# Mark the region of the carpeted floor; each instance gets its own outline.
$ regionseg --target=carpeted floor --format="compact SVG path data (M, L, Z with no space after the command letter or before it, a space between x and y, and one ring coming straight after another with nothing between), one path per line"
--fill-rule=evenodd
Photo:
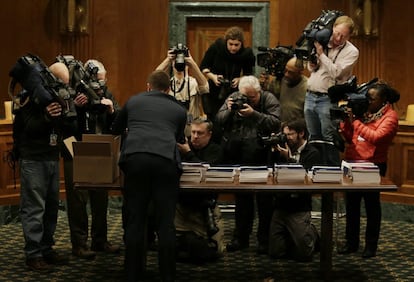
M0 281L122 281L123 275L123 251L117 255L99 254L96 259L92 261L80 260L70 255L71 247L66 213L61 210L55 238L57 250L70 256L70 261L68 265L56 267L54 272L47 274L40 274L27 270L24 262L22 229L20 223L16 223L0 226ZM361 252L350 255L338 255L334 249L333 257L333 276L335 281L414 281L414 244L412 240L414 232L414 224L398 221L389 221L383 220L378 256L371 259L361 259ZM267 277L271 277L276 281L321 281L319 274L319 256L315 257L314 261L309 263L300 263L289 260L274 260L264 255L255 255L255 242L252 235L251 247L248 251L225 254L223 258L216 262L203 265L196 265L184 263L177 263L177 281L227 281L231 282L242 281L262 281ZM122 238L121 215L119 209L111 209L108 216L108 235L111 242L122 244ZM149 252L147 267L150 281L159 281L157 260L155 252ZM229 241L234 223L233 214L225 214L226 225L225 236ZM345 219L341 218L338 222L339 231L338 238L343 238L343 232ZM315 225L320 226L320 219L314 219Z

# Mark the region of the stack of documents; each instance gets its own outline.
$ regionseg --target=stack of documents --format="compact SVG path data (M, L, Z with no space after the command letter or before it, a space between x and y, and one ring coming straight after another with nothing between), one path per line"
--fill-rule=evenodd
M209 165L208 164L196 163L186 162L182 162L183 173L182 174L180 180L181 182L185 182L198 183L203 182L205 177L205 173Z
M375 184L379 184L381 181L381 179L378 166L371 162L367 161L348 161L342 160L341 167L345 176L350 178L354 183Z
M270 169L266 166L241 166L240 168L239 183L267 183L268 181L269 174L273 173L271 167Z
M211 166L207 168L205 178L206 183L209 182L225 182L230 183L234 182L235 176L239 174L239 172L240 166Z
M274 170L275 172L275 181L278 183L282 183L303 182L305 178L306 172L302 165L298 164L275 164Z
M340 166L313 166L311 169L310 174L309 174L313 182L317 183L320 182L337 183L341 183L343 176L343 172Z

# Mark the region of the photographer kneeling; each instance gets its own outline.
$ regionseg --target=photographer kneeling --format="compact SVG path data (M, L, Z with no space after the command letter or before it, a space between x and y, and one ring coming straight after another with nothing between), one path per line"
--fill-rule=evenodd
M314 252L318 250L319 235L315 227L311 222L312 198L312 193L279 193L275 195L275 207L272 218L270 227L269 244L269 255L276 258L291 258L300 261L310 261ZM308 133L304 119L300 119L287 122L283 127L283 132L286 136L287 141L284 145L276 144L275 148L280 154L276 160L277 162L298 163L302 164L305 169L310 169L312 166L321 164L321 157L319 151L311 144L307 143Z
M213 193L195 193L183 192L179 194L179 198L176 210L175 222L177 238L177 259L197 263L201 263L217 259L222 256L222 252L224 248L224 227L221 217L220 210L216 203L217 194ZM222 156L222 151L220 145L211 142L213 124L211 121L200 118L195 118L191 124L191 140L182 144L178 143L177 145L182 157L182 160L188 162L206 162L210 164L217 164L221 162Z

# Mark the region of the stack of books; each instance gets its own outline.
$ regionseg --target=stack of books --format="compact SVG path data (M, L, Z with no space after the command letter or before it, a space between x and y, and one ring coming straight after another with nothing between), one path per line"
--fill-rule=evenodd
M319 183L323 182L332 183L340 183L342 182L343 174L341 167L337 166L313 166L310 171L309 173L310 179L311 177L312 182Z
M207 164L198 163L186 162L182 162L182 164L183 172L179 181L184 182L199 183L204 181L206 169L210 166Z
M294 183L303 182L305 178L306 174L306 171L301 164L275 164L274 168L275 178L275 182L280 183Z
M341 167L343 171L344 176L352 180L353 183L374 184L380 184L381 179L378 166L371 162L367 161L350 161L342 160Z
M268 181L269 176L272 172L272 171L271 167L270 169L266 166L241 166L240 169L239 179L239 183L267 183Z
M207 168L205 176L205 181L206 183L211 182L220 182L233 183L235 179L235 177L239 174L240 166L211 166Z

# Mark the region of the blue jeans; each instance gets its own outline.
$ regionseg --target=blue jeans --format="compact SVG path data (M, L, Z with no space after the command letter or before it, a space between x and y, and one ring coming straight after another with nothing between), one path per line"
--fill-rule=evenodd
M304 114L310 137L309 140L319 140L328 142L322 145L321 153L324 159L324 163L328 165L339 165L339 150L333 145L335 134L337 130L337 123L331 120L330 109L334 106L328 95L319 96L308 92L306 94L304 106Z
M54 244L53 238L56 228L59 203L59 161L38 161L21 159L19 164L20 168L21 191L20 208L20 212L22 223L25 242L24 252L27 258L41 257L42 255L51 251Z

